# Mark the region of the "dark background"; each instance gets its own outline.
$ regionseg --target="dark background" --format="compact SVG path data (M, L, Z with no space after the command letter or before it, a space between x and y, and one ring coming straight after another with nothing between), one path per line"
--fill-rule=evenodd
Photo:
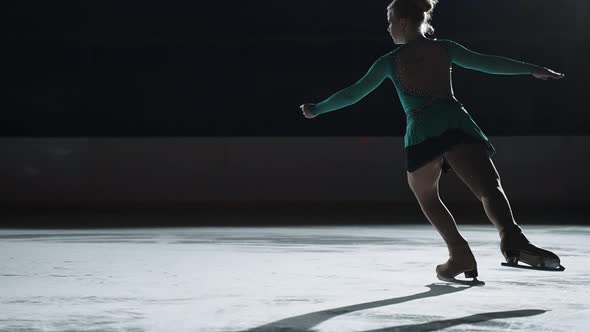
M371 94L356 104L312 120L304 119L298 107L303 103L320 101L359 79L377 57L396 48L387 33L386 8L390 1L269 1L164 1L144 0L140 1L7 1L1 13L4 93L0 129L3 136L65 137L82 136L329 136L403 136L405 117L391 81L387 80ZM487 135L588 135L590 116L582 99L590 71L588 62L589 5L584 1L513 0L459 1L441 0L434 14L435 38L449 38L480 52L505 56L545 66L567 74L561 81L541 81L528 76L491 75L454 67L454 92Z

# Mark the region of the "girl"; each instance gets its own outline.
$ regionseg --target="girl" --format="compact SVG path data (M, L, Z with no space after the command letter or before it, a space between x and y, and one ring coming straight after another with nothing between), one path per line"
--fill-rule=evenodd
M442 172L447 173L451 167L482 203L487 216L496 227L501 239L500 250L510 266L552 270L563 270L558 256L551 252L537 247L530 243L514 220L510 205L502 187L499 174L491 158L495 153L495 148L460 102L454 97L451 79L452 64L490 74L519 75L529 74L539 79L560 79L565 75L543 67L502 57L477 53L451 40L426 38L435 31L429 22L434 8L438 0L394 0L387 8L388 32L395 43L401 46L377 59L363 77L353 85L336 93L329 98L317 104L307 103L300 106L305 117L309 119L356 103L375 89L387 78L393 81L406 115L407 123L404 139L408 183L426 217L441 235L447 246L450 257L447 262L436 267L437 278L447 281L455 280L455 276L464 273L466 278L475 278L478 274L476 261L468 243L458 231L454 218L439 197L438 184ZM531 266L518 265L519 260Z

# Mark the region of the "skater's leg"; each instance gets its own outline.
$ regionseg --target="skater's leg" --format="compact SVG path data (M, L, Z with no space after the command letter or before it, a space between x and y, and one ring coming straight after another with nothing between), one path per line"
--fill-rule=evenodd
M510 204L502 186L500 176L493 162L488 155L484 145L480 144L460 144L445 153L445 157L457 175L469 188L482 203L485 211L489 219L496 227L500 233L512 231L518 227L514 219Z
M453 216L441 200L439 195L438 184L442 170L441 168L443 161L442 157L427 164L419 169L407 174L410 187L416 197L423 212L427 218L443 238L447 246L449 254L449 259L446 263L436 266L436 273L439 279L444 280L450 280L459 274L465 272L466 277L474 278L478 276L477 269L477 264L467 242L461 235L458 230Z
M441 167L443 162L442 158L436 159L411 173L407 172L408 183L418 202L425 216L436 229L443 238L447 245L466 244L467 242L460 234L453 216L441 200L439 194L438 186L440 177L442 172Z
M501 250L508 263L515 263L520 260L532 266L556 268L560 266L558 256L551 252L533 245L528 240L514 220L510 205L501 184L500 177L492 161L488 156L485 146L481 144L460 144L443 154L459 178L465 183L482 203L489 219L496 227L500 233L501 241Z

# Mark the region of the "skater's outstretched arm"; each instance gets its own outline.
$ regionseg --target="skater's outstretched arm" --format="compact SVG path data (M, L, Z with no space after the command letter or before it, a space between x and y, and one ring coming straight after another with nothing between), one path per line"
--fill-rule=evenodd
M314 104L305 104L300 106L304 112L310 113L314 116L325 113L337 110L356 103L374 90L383 82L385 78L389 77L387 60L383 55L375 61L364 76L354 84L346 88L339 91L320 103Z
M557 73L546 68L532 64L504 57L479 53L471 50L456 42L449 40L440 40L446 44L449 55L453 63L465 68L492 74L515 75L532 74L536 77L544 79L549 78L559 78L565 75Z

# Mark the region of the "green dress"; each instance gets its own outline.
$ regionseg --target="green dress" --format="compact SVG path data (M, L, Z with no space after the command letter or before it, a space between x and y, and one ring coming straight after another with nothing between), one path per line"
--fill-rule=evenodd
M404 110L407 122L404 138L404 148L412 153L406 156L410 159L408 170L412 171L451 147L453 142L458 143L457 139L448 139L449 136L457 137L457 131L465 138L486 144L491 156L496 151L487 137L459 101L454 97L451 78L452 64L486 73L509 75L532 74L539 66L499 56L477 53L453 41L444 39L420 39L403 45L377 59L362 78L352 85L334 94L325 100L314 105L310 110L312 114L319 115L340 109L356 103L374 90L387 78L393 82ZM449 169L447 164L445 172Z

